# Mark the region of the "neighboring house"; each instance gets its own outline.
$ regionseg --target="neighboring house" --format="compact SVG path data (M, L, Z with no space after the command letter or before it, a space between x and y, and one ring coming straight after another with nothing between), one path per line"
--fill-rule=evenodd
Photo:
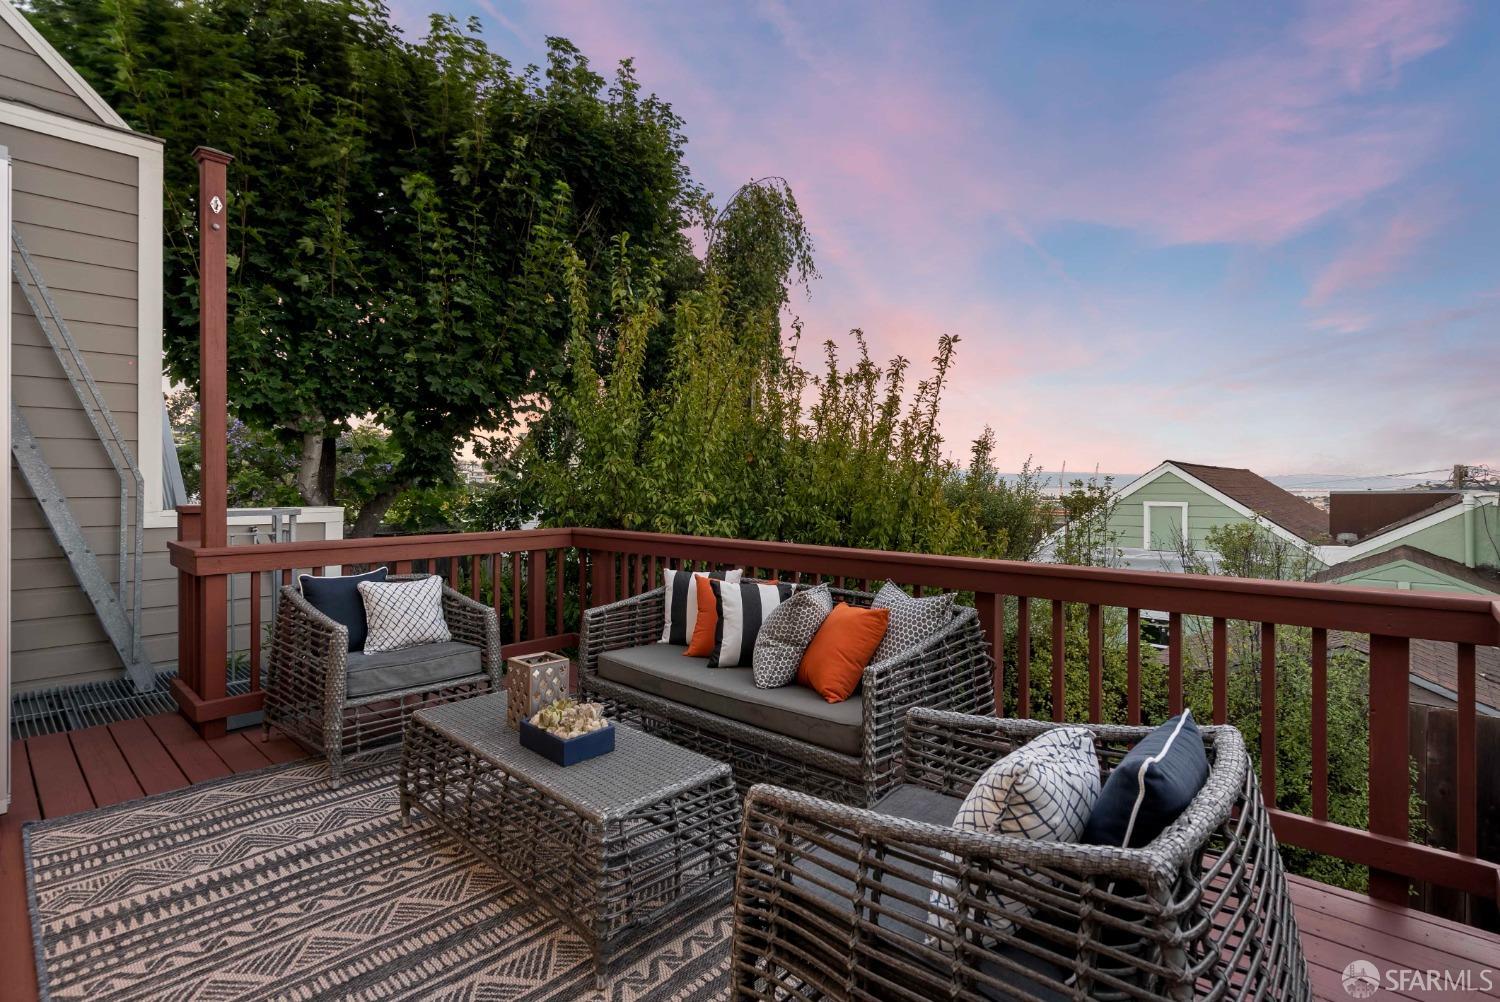
M1404 590L1437 591L1494 596L1500 601L1500 572L1492 568L1472 568L1458 561L1406 544L1400 544L1388 549L1333 565L1313 576L1312 581Z
M36 448L22 448L49 475L78 533L69 538L87 546L108 590L124 591L123 613L139 637L140 663L154 670L171 667L176 661L177 577L167 560L164 544L176 533L176 512L168 503L164 486L176 458L167 450L162 399L162 185L164 156L188 157L190 150L164 151L162 142L131 130L6 0L0 0L0 228L7 267L0 304L0 345L10 353L11 372L0 371L7 425L13 403ZM104 617L81 583L78 563L69 563L54 527L57 504L44 509L15 461L0 496L0 539L6 540L10 609L8 638L0 627L12 690L118 678L124 663ZM11 239L12 225L27 249L144 481L139 608L133 602L136 517L131 504L121 527L120 482L110 456L69 378L26 296L39 297L40 286L11 279L11 270L21 259ZM342 509L302 509L297 538L316 539L342 536ZM122 539L129 554L127 587L120 589ZM243 515L240 524L265 523L266 517ZM6 688L6 663L0 663L0 689Z
M1451 709L1457 706L1457 653L1455 644L1413 639L1410 644L1410 680L1409 695L1411 704ZM1475 650L1477 675L1475 682L1476 712L1482 715L1500 717L1500 648L1478 646ZM1329 635L1330 650L1345 649L1355 651L1367 658L1369 654L1369 637L1364 635L1335 632Z
M1117 494L1108 527L1126 565L1139 569L1182 570L1179 554L1186 547L1205 554L1208 534L1215 527L1248 522L1307 553L1315 567L1332 568L1358 560L1360 572L1380 566L1385 577L1351 574L1349 583L1453 591L1452 581L1434 576L1434 568L1409 559L1390 557L1370 563L1364 561L1402 548L1404 552L1421 551L1467 570L1500 566L1500 492L1474 490L1333 492L1326 511L1249 470L1169 460L1127 485Z

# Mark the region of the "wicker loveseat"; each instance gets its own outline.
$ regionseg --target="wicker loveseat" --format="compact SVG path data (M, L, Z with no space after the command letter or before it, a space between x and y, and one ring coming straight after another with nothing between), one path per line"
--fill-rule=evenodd
M906 780L871 810L855 809L773 786L756 786L747 798L735 903L731 999L877 999L923 1002L933 999L1267 999L1296 1002L1310 998L1307 972L1276 842L1239 732L1226 726L1202 729L1212 768L1207 782L1182 815L1148 846L1136 850L1054 843L956 830L949 825L970 785L1002 755L1054 725L915 710L906 727ZM1093 727L1106 773L1148 728ZM951 911L931 904L935 869L955 881ZM1029 914L1002 911L996 899L1001 894L1032 907Z
M498 619L494 610L445 586L443 593L443 614L453 641L376 654L348 652L348 629L310 604L295 585L281 588L264 686L264 727L276 726L305 747L328 758L332 782L337 786L347 759L379 750L401 736L407 719L416 709L500 688L503 670ZM427 575L390 575L388 581L419 580Z
M902 746L902 725L907 709L918 706L978 714L993 713L992 662L973 608L960 608L948 625L909 651L869 666L855 695L841 704L828 704L814 691L798 686L761 690L754 685L749 668L707 669L705 659L684 657L684 647L659 643L664 623L664 588L584 611L580 648L580 686L586 697L606 703L609 715L637 723L673 741L731 765L741 789L758 782L775 782L847 803L867 805L895 783ZM832 588L836 599L868 607L871 594Z

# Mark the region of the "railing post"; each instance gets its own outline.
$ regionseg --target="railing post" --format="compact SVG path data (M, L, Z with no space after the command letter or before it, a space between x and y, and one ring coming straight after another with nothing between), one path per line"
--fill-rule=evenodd
M200 606L198 591L198 579L184 571L178 571L178 678L194 692L198 692L199 682L198 658L199 646L198 639L199 625L197 617ZM182 505L177 508L178 517L177 540L184 545L201 546L201 508L197 505Z
M978 619L991 655L993 664L993 684L994 711L997 716L1004 716L1004 597L990 592L975 593L975 605Z
M1370 638L1368 795L1369 831L1405 842L1409 840L1409 642L1407 638L1372 634ZM1403 875L1371 866L1369 876L1369 890L1372 897L1395 904L1408 905L1408 881Z

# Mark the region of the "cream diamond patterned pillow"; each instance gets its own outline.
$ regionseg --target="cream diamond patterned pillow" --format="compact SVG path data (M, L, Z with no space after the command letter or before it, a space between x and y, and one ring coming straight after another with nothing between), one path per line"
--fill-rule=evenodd
M364 603L369 628L363 651L370 653L399 650L431 643L445 643L452 639L442 611L443 580L436 575L413 581L383 582L363 581L358 587Z
M872 659L872 663L882 662L916 647L950 622L954 615L956 595L949 593L915 599L889 579L879 589L872 602L872 608L885 608L890 610L886 633Z
M760 628L751 657L752 675L755 686L762 688L775 688L789 685L795 681L802 658L813 638L833 607L831 592L825 583L795 593L768 614Z
M970 790L953 823L953 828L1024 837L1040 841L1077 842L1100 794L1100 768L1091 732L1081 727L1061 727L1048 730L993 764ZM958 889L953 878L937 870L930 898L929 924L952 934L955 903L950 895ZM1025 915L1031 906L1001 893L994 903L1004 912ZM989 916L993 928L1004 934L1014 923ZM944 853L956 866L961 862L954 856Z

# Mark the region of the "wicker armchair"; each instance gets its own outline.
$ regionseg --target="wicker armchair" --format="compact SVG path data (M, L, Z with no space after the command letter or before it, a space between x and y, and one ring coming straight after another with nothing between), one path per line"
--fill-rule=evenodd
M439 672L424 680L420 670L392 673L398 684L383 686L366 682L350 695L350 659L365 655L348 653L348 629L313 607L294 585L281 588L264 686L264 727L275 726L312 751L327 756L333 784L338 785L346 761L376 751L401 736L407 719L418 709L500 688L503 670L498 619L494 610L445 586L443 593L443 613L454 642L479 648L480 670L457 675ZM417 580L426 575L391 575L388 581Z
M956 831L948 824L971 783L997 758L1053 725L916 710L905 728L907 781L872 810L851 808L772 786L756 786L747 799L735 902L731 971L733 1000L932 999L1310 999L1309 981L1282 864L1241 735L1231 727L1204 727L1212 767L1207 783L1180 818L1147 847L1130 850ZM1106 773L1147 728L1092 727ZM950 877L953 908L935 919L929 896L936 871ZM1002 911L995 900L1000 893L1032 907L1028 915Z
M742 791L759 782L775 782L846 803L868 805L897 782L902 742L902 726L907 710L919 706L975 714L993 713L993 662L973 608L960 608L949 624L912 650L866 668L860 689L862 720L859 754L840 752L673 701L599 676L599 658L606 652L658 643L664 626L664 587L584 612L580 646L579 685L586 697L606 704L609 715L637 723L667 739L731 765ZM835 597L853 605L869 606L872 594L832 588Z

